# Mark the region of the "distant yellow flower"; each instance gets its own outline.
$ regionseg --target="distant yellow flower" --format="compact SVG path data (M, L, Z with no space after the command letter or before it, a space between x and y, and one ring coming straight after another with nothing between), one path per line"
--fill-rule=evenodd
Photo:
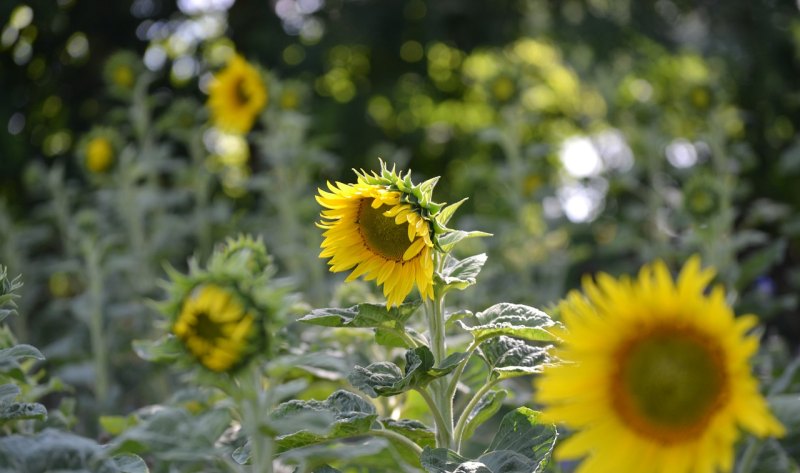
M256 315L250 311L228 290L213 284L206 284L195 289L184 301L177 319L172 328L173 333L182 341L190 353L205 367L216 372L228 372L239 366L249 358L253 351L254 341L259 335Z
M213 123L219 128L229 132L246 133L251 129L257 116L267 103L268 96L266 87L258 70L239 55L235 55L228 63L226 67L214 76L209 88L209 96L207 104L210 109Z
M325 230L320 257L331 258L328 264L333 272L353 270L346 280L351 281L363 275L366 280L377 280L377 284L382 286L389 307L401 304L415 284L423 298L431 299L433 295L433 261L432 222L424 215L424 209L410 202L409 195L391 183L403 181L392 172L384 171L385 178L360 174L356 184L328 184L330 192L320 190L316 200L326 209L321 214L323 221L317 225Z
M95 173L103 173L110 169L114 162L114 150L111 141L101 135L90 140L86 146L86 168Z
M138 55L131 51L118 51L109 57L103 68L103 76L109 88L109 92L118 98L127 99L131 97L137 79L143 72L143 65Z
M558 447L555 454L558 459L584 459L575 473L609 472L698 473L728 472L732 469L735 443L740 427L760 437L784 435L784 428L771 414L750 371L748 360L758 350L758 339L746 333L759 321L753 314L737 318L726 304L723 288L717 286L707 294L706 287L714 275L712 269L701 270L699 259L694 257L688 261L675 282L663 261L644 267L636 280L599 275L596 282L586 279L583 284L585 296L573 291L560 307L567 330L563 335L563 345L555 353L564 363L546 368L537 385L539 402L544 403L547 420L563 423L576 432Z

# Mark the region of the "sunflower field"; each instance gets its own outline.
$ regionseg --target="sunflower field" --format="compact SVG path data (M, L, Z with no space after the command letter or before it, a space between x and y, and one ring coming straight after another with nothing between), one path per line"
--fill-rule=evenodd
M0 473L799 473L800 455L800 3L769 0L687 2L675 0L269 0L7 0L0 7Z

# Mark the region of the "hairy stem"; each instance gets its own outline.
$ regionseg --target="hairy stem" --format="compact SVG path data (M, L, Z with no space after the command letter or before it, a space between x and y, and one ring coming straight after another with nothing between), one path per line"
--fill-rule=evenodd
M467 422L468 417L483 396L497 384L498 380L488 380L478 391L477 390L463 411L456 425L454 433L454 442L456 447L456 451L460 452L463 439L463 435Z

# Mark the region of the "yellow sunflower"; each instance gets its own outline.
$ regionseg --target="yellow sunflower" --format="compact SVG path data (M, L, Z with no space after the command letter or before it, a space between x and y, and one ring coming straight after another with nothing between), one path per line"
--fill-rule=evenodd
M257 116L267 103L268 96L266 87L258 70L237 53L228 63L225 68L214 76L209 88L209 96L207 104L210 109L214 125L228 132L247 133L252 127Z
M320 189L316 200L326 209L321 212L322 222L318 223L319 227L325 229L320 258L331 258L328 263L332 272L353 270L346 280L351 281L363 275L366 280L377 280L377 285L382 285L388 307L400 305L416 284L422 298L429 299L433 297L433 277L434 265L432 221L427 211L415 201L413 193L401 189L413 190L403 184L403 180L395 174L384 169L383 176L359 174L357 184L328 183L329 192Z
M180 313L172 328L173 333L181 340L189 352L205 367L216 372L227 372L241 365L253 352L254 341L259 335L255 314L247 310L237 298L227 290L214 284L206 284L197 288L184 300Z
M700 268L699 258L693 257L688 261L675 282L663 261L643 267L637 279L622 278L618 280L604 274L583 283L585 297L573 291L560 307L567 330L563 345L555 352L564 363L546 368L537 383L538 397L549 420L562 423L576 431L554 452L558 459L583 459L576 473L616 472L697 473L729 472L733 467L735 445L740 427L759 437L784 435L784 428L772 415L750 371L748 360L758 350L758 340L747 332L759 321L753 314L736 318L726 303L723 288L704 291L714 275L713 270Z

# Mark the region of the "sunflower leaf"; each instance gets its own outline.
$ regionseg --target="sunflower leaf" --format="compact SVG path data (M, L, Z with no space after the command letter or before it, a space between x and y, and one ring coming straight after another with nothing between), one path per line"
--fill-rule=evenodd
M527 471L536 471L547 462L555 444L558 434L554 425L539 422L540 413L525 407L519 407L513 411L509 412L502 420L497 432L487 451L488 452L507 450L515 452L537 463L536 469Z
M479 348L479 354L486 362L491 371L491 375L496 379L505 379L533 374L541 372L542 366L552 361L549 355L550 346L534 346L522 340L504 336L499 336L488 340L482 343Z
M503 389L488 392L482 397L478 403L468 415L463 432L463 439L469 439L477 428L499 411L509 391Z
M387 309L385 305L368 303L357 304L348 308L328 308L316 309L297 320L310 324L331 327L372 328L402 328L407 320L414 314L421 305L421 301L414 301Z
M455 369L467 354L459 352L452 354L443 360L439 366L434 367L434 356L428 347L423 346L407 350L405 355L406 365L404 371L392 362L377 362L364 367L357 365L351 373L348 378L352 385L372 397L397 395L408 390L422 388L435 379L445 376Z
M425 448L422 453L420 459L422 465L425 470L430 473L453 473L464 463L470 462L468 459L446 448ZM475 469L473 470L461 470L465 472L486 473L491 473L489 469L483 470Z
M444 284L444 290L455 289L462 290L476 283L476 278L487 259L487 255L483 253L459 260L449 255L446 258L443 270L441 275L437 275L442 284Z
M475 315L478 325L468 326L462 321L456 321L463 329L471 332L476 341L481 342L493 337L504 335L534 341L558 341L555 331L561 324L553 320L545 313L535 308L519 304L499 303Z
M34 419L45 420L47 417L47 409L41 404L35 403L0 402L0 423L25 419Z
M459 201L444 207L439 214L436 215L436 220L442 225L446 225L452 217L456 211L462 204L468 200L468 198L464 198Z
M144 360L155 362L164 362L173 361L179 358L185 352L180 341L172 335L168 335L156 340L134 340L132 344L134 350L138 356Z
M437 238L437 244L439 248L446 253L450 252L460 241L472 238L493 236L492 234L480 231L473 231L451 230L444 228L446 233Z
M380 420L385 429L393 431L402 435L408 438L417 444L422 447L429 447L433 448L435 445L435 433L427 426L419 421L406 419L401 420L397 420L389 418L385 418Z
M286 430L286 425L291 425L299 430L287 434L276 436L276 443L281 451L312 445L336 439L355 436L364 434L370 430L377 417L374 406L360 397L347 391L339 390L330 395L325 401L312 400L308 401L292 400L279 405L271 414L271 425L281 425L281 430Z

